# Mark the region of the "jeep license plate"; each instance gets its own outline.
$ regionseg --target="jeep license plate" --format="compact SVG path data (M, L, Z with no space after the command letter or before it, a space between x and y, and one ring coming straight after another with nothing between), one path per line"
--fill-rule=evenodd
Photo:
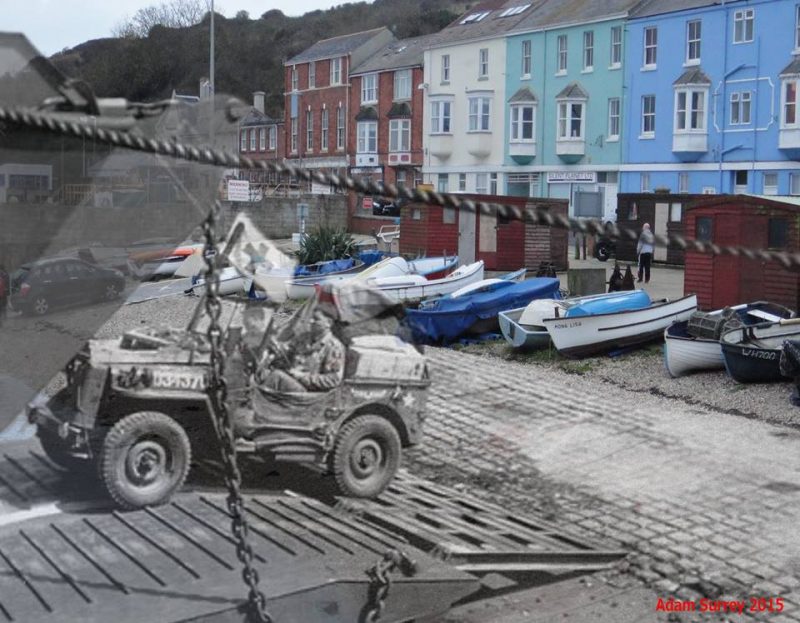
M154 372L152 387L160 389L192 390L199 391L206 389L206 381L205 376L200 374L159 372Z

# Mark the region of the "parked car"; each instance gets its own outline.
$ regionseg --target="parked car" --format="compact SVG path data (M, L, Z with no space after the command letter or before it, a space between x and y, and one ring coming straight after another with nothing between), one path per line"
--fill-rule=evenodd
M12 308L26 314L42 315L57 307L85 304L102 300L113 300L119 297L124 289L125 283L123 274L118 270L104 268L70 256L40 260L34 263L23 265L12 274L10 303Z
M373 215L380 216L386 216L399 217L402 206L409 202L407 199L393 199L381 197L373 197Z

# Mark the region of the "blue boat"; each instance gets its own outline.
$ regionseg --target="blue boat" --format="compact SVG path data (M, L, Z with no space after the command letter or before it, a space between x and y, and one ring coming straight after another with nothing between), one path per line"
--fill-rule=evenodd
M550 344L550 335L542 322L544 318L565 317L573 318L594 315L615 313L646 308L652 304L648 294L642 290L629 291L570 298L556 302L537 299L526 306L499 313L499 322L501 330L508 343L514 347L527 349L542 348Z
M405 322L410 329L415 340L425 342L450 342L467 333L486 333L498 330L498 314L503 311L526 305L534 299L558 299L560 283L558 279L550 278L535 278L517 283L512 281L499 281L489 286L487 291L450 298L440 298L428 303L421 309L407 309Z

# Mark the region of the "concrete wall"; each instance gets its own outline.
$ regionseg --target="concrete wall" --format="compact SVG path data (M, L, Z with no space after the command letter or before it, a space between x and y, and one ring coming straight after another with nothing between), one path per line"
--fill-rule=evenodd
M204 216L188 203L170 204L154 204L147 207L119 209L103 209L84 205L72 206L45 204L19 204L0 204L0 263L11 269L25 262L69 248L94 242L110 247L122 247L143 239L168 237L177 244L187 238L197 227ZM271 238L290 238L293 233L299 231L297 203L309 204L306 232L322 225L347 228L346 196L342 195L322 195L302 198L268 198L258 204L230 204L225 207L222 217L223 223L231 223L239 211L247 213L264 234Z

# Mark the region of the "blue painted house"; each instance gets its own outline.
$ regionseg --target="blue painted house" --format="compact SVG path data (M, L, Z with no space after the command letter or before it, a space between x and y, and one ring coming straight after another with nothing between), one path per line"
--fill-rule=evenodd
M674 194L750 193L772 195L800 194L800 112L797 108L800 59L800 10L795 0L734 0L722 3L705 0L648 0L631 10L626 35L623 145L620 193L636 193L667 189Z
M610 218L615 216L623 130L622 99L625 64L624 19L639 0L546 0L516 26L507 38L505 82L506 150L504 165L508 194L570 199L572 214Z

